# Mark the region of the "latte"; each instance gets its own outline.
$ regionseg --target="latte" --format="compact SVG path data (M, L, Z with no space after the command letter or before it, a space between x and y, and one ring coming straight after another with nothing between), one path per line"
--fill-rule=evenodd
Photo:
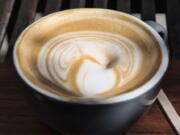
M104 99L119 95L120 94L131 91L139 87L149 80L156 72L161 62L161 51L158 43L151 33L142 25L121 13L115 12L110 10L94 9L76 9L57 13L56 13L41 19L26 29L19 38L16 49L17 60L22 71L26 78L34 85L44 90L54 94L62 98L70 99L93 98Z

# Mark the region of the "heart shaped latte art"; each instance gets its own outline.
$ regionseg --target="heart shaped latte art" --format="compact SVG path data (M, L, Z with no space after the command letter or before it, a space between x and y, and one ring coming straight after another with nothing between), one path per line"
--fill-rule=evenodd
M90 97L105 96L109 95L108 93L115 91L121 88L136 76L140 69L142 61L141 51L135 43L125 37L108 32L88 31L82 31L78 32L73 32L59 35L47 42L42 48L39 53L37 62L39 71L43 77L50 81L57 86L64 90L69 92L76 96Z

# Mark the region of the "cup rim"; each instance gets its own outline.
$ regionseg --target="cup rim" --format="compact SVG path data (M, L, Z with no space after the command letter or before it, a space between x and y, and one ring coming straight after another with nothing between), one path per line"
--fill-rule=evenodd
M85 104L108 104L122 102L130 100L140 96L149 91L159 82L165 73L167 69L169 61L169 56L167 46L166 46L164 41L156 31L151 27L147 24L141 20L129 14L114 10L107 9L93 8L79 8L77 9L69 9L52 13L48 15L43 17L29 25L29 26L22 31L15 43L13 50L13 62L16 70L21 79L29 86L34 90L46 96L56 100L61 101L72 103ZM131 91L115 96L112 97L102 101L98 100L91 100L85 99L81 101L82 100L69 100L65 98L63 98L45 90L35 85L26 78L26 77L21 70L16 54L16 50L20 40L21 36L33 25L45 18L48 18L49 16L64 12L66 12L70 10L107 10L113 12L115 12L119 14L124 15L142 25L148 30L149 30L154 37L158 42L161 50L162 56L162 60L160 65L158 69L154 75L146 82L139 87Z

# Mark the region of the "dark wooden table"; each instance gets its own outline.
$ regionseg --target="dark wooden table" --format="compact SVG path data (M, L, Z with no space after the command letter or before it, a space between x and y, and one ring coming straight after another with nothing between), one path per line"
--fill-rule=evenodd
M158 8L163 8L162 12L166 15L167 25L168 32L169 36L168 42L171 56L170 65L164 80L163 85L165 92L175 108L178 114L180 115L180 0L158 0L158 2L154 0L137 0L136 2L128 0L0 0L0 45L1 49L6 36L8 39L8 43L9 47L6 59L0 66L0 135L18 134L27 135L25 134L36 135L55 135L60 133L53 130L40 120L40 118L33 111L31 107L24 98L22 85L18 78L12 63L12 48L18 36L23 29L28 25L34 21L35 16L37 12L41 12L44 15L57 11L70 8L87 7L109 8L129 13L135 12L139 12L142 16L142 20L155 20L155 14ZM176 135L176 133L162 110L159 103L155 101L155 103L140 119L128 132L127 135Z

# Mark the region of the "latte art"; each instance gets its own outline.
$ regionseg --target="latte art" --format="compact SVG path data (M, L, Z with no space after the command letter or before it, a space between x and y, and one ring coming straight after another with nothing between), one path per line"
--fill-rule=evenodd
M41 19L26 29L21 35L17 42L15 50L16 64L19 68L27 83L36 90L42 93L57 99L76 102L91 102L107 101L124 93L134 91L150 80L157 71L161 63L162 58L160 46L157 40L144 24L139 23L138 19L134 19L122 13L109 10L99 9L74 9L61 12L58 12Z
M139 71L141 63L141 52L137 45L132 42L124 37L110 33L104 32L82 31L84 32L74 32L60 35L47 42L40 51L38 58L38 68L40 73L47 79L59 87L70 92L76 96L85 96L89 97L94 96L99 96L103 95L109 91L116 91L136 76Z

